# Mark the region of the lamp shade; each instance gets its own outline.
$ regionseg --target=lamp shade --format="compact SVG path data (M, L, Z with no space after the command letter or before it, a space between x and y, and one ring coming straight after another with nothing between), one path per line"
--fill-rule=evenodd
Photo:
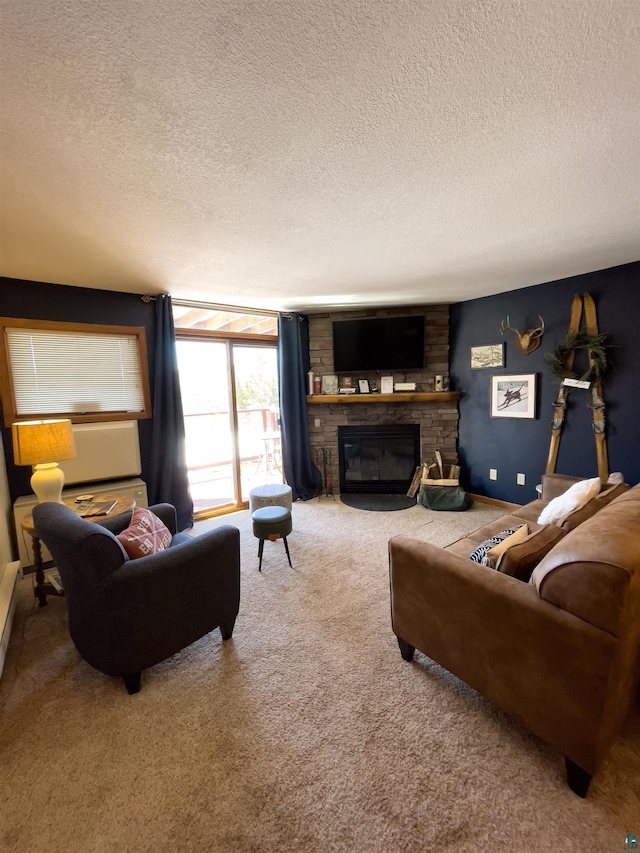
M15 465L38 465L62 461L76 456L75 442L70 419L57 419L26 422L17 422L12 425L14 459Z

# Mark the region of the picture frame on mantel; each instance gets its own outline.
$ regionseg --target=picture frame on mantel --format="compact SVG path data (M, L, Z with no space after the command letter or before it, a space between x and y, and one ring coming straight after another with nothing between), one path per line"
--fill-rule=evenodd
M536 415L536 374L525 374L507 375L503 374L491 376L491 392L490 413L491 417L500 418L517 418L534 419Z
M504 367L504 343L476 346L470 346L470 369L480 369Z
M394 392L394 387L393 376L382 376L380 381L381 385L380 389L382 394L389 394Z
M323 374L322 377L321 390L322 394L338 394L338 376L333 374Z

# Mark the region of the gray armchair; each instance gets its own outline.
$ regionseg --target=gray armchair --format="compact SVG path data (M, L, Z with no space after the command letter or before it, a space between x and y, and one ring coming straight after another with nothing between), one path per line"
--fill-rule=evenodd
M239 531L233 526L223 526L194 538L176 531L176 512L169 503L149 507L170 530L173 539L169 548L157 554L130 560L115 535L128 526L132 513L126 513L96 524L83 519L63 504L43 503L33 509L35 534L46 544L60 573L68 604L69 628L72 639L81 656L95 668L108 675L123 677L130 695L139 691L141 672L176 653L219 626L224 641L231 637L239 607L240 591Z

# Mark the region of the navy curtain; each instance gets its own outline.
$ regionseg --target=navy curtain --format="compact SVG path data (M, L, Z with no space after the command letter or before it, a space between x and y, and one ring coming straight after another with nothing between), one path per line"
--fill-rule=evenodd
M166 502L176 506L178 529L183 530L193 525L193 503L189 492L186 461L185 434L179 379L171 299L170 295L157 295L156 300L156 351L153 396L153 414L150 470L147 478L149 505Z
M278 315L279 342L278 347L278 364L283 468L286 482L291 486L293 499L309 500L317 494L321 487L321 474L313 463L311 456L306 409L306 374L309 368L308 321L306 317L294 313Z

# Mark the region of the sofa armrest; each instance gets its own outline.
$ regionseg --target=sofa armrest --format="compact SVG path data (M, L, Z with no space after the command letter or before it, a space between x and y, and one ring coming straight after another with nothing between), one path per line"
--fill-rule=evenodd
M611 635L540 599L533 586L421 541L400 535L389 542L392 622L396 636L434 660L517 719L587 771L594 772L600 757L598 738L606 701L608 679L617 643Z

